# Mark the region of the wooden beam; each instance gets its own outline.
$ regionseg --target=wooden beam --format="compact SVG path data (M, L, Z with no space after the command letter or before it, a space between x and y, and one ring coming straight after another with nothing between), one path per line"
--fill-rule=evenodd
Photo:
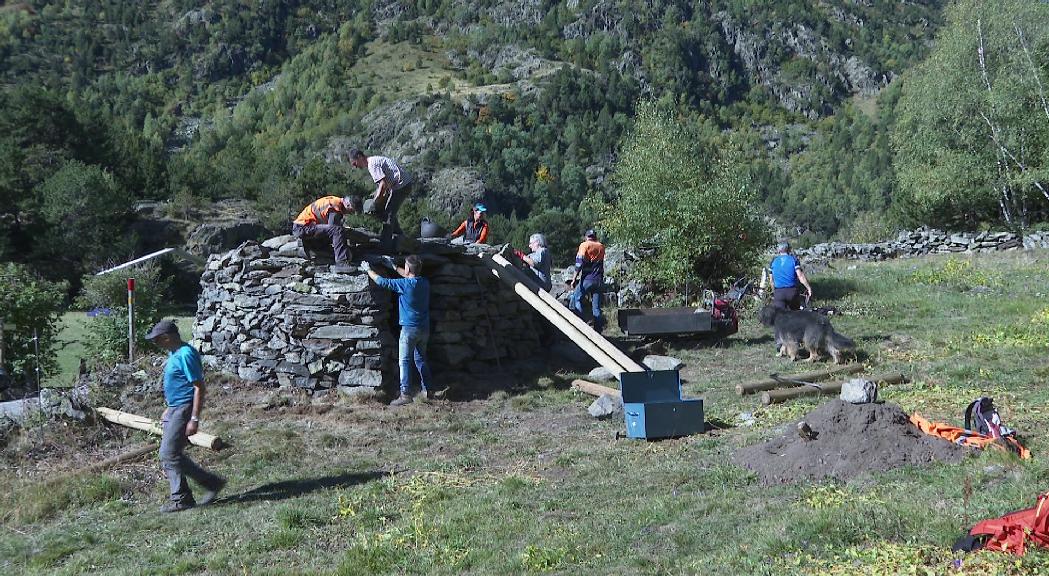
M792 380L806 382L814 382L826 379L836 375L857 373L864 369L864 364L855 363L824 370L793 375L778 375L781 379L770 378L744 384L736 385L736 392L740 395L754 394L763 391L795 386L801 386L801 384L794 384L783 380Z
M148 432L155 435L162 436L163 432L159 423L149 418L104 407L98 407L96 412L108 421L131 428ZM188 438L191 444L215 450L221 450L224 446L224 442L218 437L208 434L199 432Z
M818 388L814 386L804 386L793 388L777 389L768 391L763 393L761 399L763 405L781 403L792 399L807 396L839 394L844 382L824 384ZM876 383L879 387L908 382L907 378L902 374L884 374L867 379Z
M571 387L576 390L599 397L606 394L617 398L621 398L621 392L613 388L581 379L576 379L571 382Z
M599 349L622 368L612 372L616 374L623 372L642 372L647 370L628 356L591 327L548 292L540 287L535 280L516 268L513 264L499 254L489 257L482 256L482 260L494 271L496 266L514 280L522 285L534 296L538 297L538 302L534 303L530 300L525 300L545 317L551 319L550 314L558 316L567 322L572 327L570 331L559 327L569 338L582 347L581 340L587 340Z
M541 298L507 270L496 264L489 258L481 258L488 264L493 274L516 293L556 327L568 336L599 364L617 376L627 370L593 342L579 334L569 321L549 308Z

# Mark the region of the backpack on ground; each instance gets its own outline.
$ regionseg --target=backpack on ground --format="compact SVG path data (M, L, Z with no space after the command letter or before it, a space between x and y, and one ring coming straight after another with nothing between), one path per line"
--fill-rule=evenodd
M991 397L980 397L968 405L964 414L964 428L995 439L1015 435L1015 431L1009 428L1003 424Z

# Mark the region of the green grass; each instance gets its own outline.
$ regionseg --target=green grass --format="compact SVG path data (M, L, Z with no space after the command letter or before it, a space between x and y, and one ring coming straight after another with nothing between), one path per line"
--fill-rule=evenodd
M467 402L417 403L398 411L374 404L339 404L324 413L311 410L309 403L266 410L256 407L251 389L215 390L205 411L206 428L233 441L234 449L217 454L194 451L193 456L231 479L226 502L166 518L154 512L163 497L162 479L153 470L142 485L142 465L80 480L97 490L66 482L42 491L13 470L0 469L8 494L1 503L18 511L4 516L0 546L0 572L39 574L303 573L308 574L902 574L1044 574L1049 568L1049 554L1034 550L1022 559L988 552L965 557L956 571L950 545L972 522L1030 505L1047 486L1049 392L1043 384L1049 373L1049 332L1043 324L1049 316L1049 252L986 256L951 263L941 258L843 266L812 275L816 294L845 314L832 320L839 331L856 339L872 373L902 371L914 382L882 389L882 398L934 419L959 423L965 404L981 393L993 394L1007 423L1019 429L1035 458L1026 462L992 451L958 464L896 470L853 481L761 486L750 472L729 464L732 451L775 434L778 427L819 405L815 399L762 408L755 397L736 397L733 386L768 374L806 371L812 367L773 357L772 340L748 312L739 335L717 344L682 344L667 351L684 359L685 394L705 397L708 419L735 424L741 411L754 413L758 423L681 439L647 443L615 438L622 420L594 421L584 411L591 399L562 387L573 375L498 375L510 391ZM442 374L443 380L455 387L455 375ZM123 489L115 500L111 481Z
M84 346L82 342L90 319L84 311L70 311L62 315L60 322L60 329L57 339L57 356L58 370L44 379L44 385L50 387L67 387L72 385L79 371L80 361L86 354ZM174 319L185 339L191 338L194 318L190 316L167 316ZM140 348L148 345L144 342L140 342Z

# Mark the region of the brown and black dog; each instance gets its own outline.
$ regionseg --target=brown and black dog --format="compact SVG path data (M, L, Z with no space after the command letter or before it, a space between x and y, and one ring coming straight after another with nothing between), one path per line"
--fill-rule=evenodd
M844 354L853 350L856 344L850 339L836 332L826 316L811 311L797 311L781 309L766 305L759 313L761 323L774 329L778 355L786 355L793 361L797 359L799 349L803 347L809 351L809 361L815 361L820 358L821 352L826 351L836 363L841 363Z

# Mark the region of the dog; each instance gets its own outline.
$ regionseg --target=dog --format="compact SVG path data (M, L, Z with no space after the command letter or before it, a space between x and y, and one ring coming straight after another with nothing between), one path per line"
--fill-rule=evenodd
M836 332L827 317L814 312L779 309L770 305L760 309L759 319L762 324L774 329L776 346L778 350L778 356L786 355L793 361L797 360L799 349L803 347L809 352L808 360L813 363L820 358L821 352L826 351L833 359L835 363L842 363L844 355L854 349L855 343L850 339Z

